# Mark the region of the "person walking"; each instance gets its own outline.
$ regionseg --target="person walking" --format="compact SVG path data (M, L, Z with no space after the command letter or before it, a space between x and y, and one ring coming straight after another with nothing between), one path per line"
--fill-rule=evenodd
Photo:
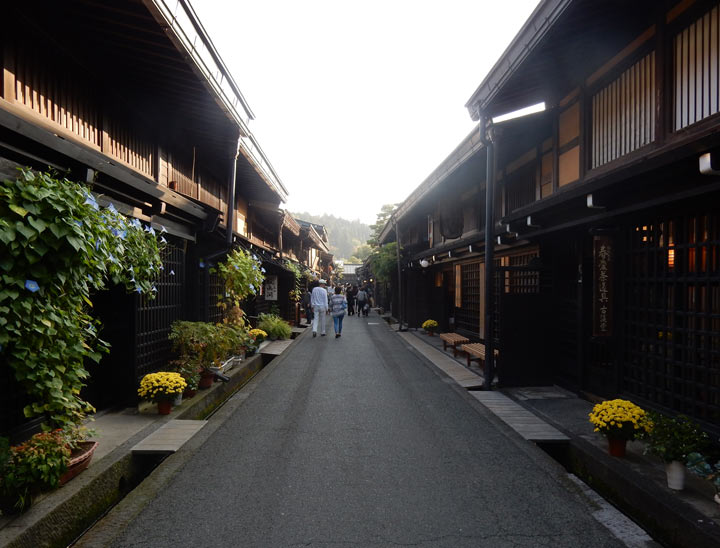
M367 316L368 312L365 307L368 305L368 297L364 287L361 287L358 292L356 296L357 302L357 312L358 316Z
M303 295L302 302L303 307L305 311L307 325L311 325L313 318L313 313L311 303L311 294L310 289L306 289Z
M326 281L320 278L318 287L313 288L311 295L311 304L313 311L313 320L312 327L313 337L317 337L318 327L318 323L320 323L321 331L321 336L326 336L326 331L325 325L326 323L326 316L328 312L328 294L326 288Z
M348 306L346 298L342 293L342 287L337 286L333 295L331 295L329 300L330 312L333 318L335 335L335 339L341 336L343 320L347 306Z
M352 316L354 313L355 306L353 288L350 284L346 291L346 298L348 309L348 316Z

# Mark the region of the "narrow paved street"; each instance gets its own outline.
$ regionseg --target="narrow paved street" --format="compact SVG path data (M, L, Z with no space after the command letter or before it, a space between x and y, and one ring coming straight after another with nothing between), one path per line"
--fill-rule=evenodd
M270 366L269 374L239 409L213 435L159 495L116 540L114 546L192 547L217 546L269 547L311 546L326 547L364 546L511 547L591 547L622 546L590 516L591 506L560 468L536 448L507 431L476 402L424 363L376 314L367 319L346 316L343 337L335 339L329 322L327 337L312 338L309 333Z

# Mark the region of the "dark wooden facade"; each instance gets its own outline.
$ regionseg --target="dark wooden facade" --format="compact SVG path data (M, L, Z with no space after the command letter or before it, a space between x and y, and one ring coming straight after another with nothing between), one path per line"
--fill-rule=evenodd
M482 341L492 333L500 349L499 376L504 384L556 384L606 397L625 396L656 409L687 413L717 431L720 417L720 183L718 172L720 147L720 5L716 2L666 2L600 3L583 0L545 0L538 8L466 105L480 125L395 212L403 248L403 291L418 296L418 284L426 289L424 299L407 299L403 316L412 327L431 317L439 321L443 330L455 330ZM486 128L493 126L494 233L488 240L494 245L493 326L485 326L485 225L487 170ZM492 118L544 100L544 112L492 124ZM381 237L386 242L396 239L390 223Z
M92 371L86 395L99 409L134 402L138 377L163 368L171 356L168 335L171 323L179 319L218 321L222 318L216 299L222 293L221 282L209 269L235 244L256 251L269 268L278 266L283 250L283 233L289 232L286 242L299 249L299 226L267 222L267 208L273 208L275 217L286 215L278 208L288 195L247 125L254 116L187 1L180 1L176 17L164 11L164 3L131 0L111 3L89 3L82 0L54 3L31 1L3 7L5 27L0 39L0 168L4 177L13 175L15 166L28 166L40 170L53 169L71 179L91 182L101 205L112 204L121 212L166 232L167 246L156 299L148 300L116 288L95 296L95 310L104 324L103 336L114 348ZM18 386L0 405L0 434L11 431L25 421L19 411L26 402ZM289 308L286 288L279 292L282 308ZM13 382L4 366L1 381Z

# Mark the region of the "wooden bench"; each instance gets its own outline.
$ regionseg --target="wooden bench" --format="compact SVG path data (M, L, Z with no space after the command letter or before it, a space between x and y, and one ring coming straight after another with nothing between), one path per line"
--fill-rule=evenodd
M469 339L461 335L454 333L443 333L439 335L443 343L443 350L447 350L448 345L452 346L453 352L453 356L456 357L457 355L457 345L461 344L470 343Z
M481 343L473 343L469 344L462 344L461 351L466 352L467 362L467 366L470 367L472 359L473 360L479 361L484 368L485 356L485 345ZM494 351L494 356L498 357L499 353L496 348Z

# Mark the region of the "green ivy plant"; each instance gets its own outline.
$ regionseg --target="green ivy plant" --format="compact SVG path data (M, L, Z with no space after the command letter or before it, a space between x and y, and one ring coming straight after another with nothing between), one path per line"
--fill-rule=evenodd
M92 292L103 289L109 284L123 284L128 290L152 296L156 290L153 283L162 267L160 255L165 239L148 226L143 227L137 219L128 220L112 206L101 208L87 186L26 169L14 180L5 180L0 185L0 273L2 280L0 291L0 350L7 364L33 401L23 410L27 417L45 414L53 425L62 427L78 423L94 408L79 396L88 374L83 364L85 358L97 362L110 346L97 337L100 323L90 315Z
M289 293L289 297L291 301L295 302L299 302L302 297L302 282L304 277L303 272L300 265L291 261L285 260L285 265L288 270L293 273L294 279L294 284L293 288Z

